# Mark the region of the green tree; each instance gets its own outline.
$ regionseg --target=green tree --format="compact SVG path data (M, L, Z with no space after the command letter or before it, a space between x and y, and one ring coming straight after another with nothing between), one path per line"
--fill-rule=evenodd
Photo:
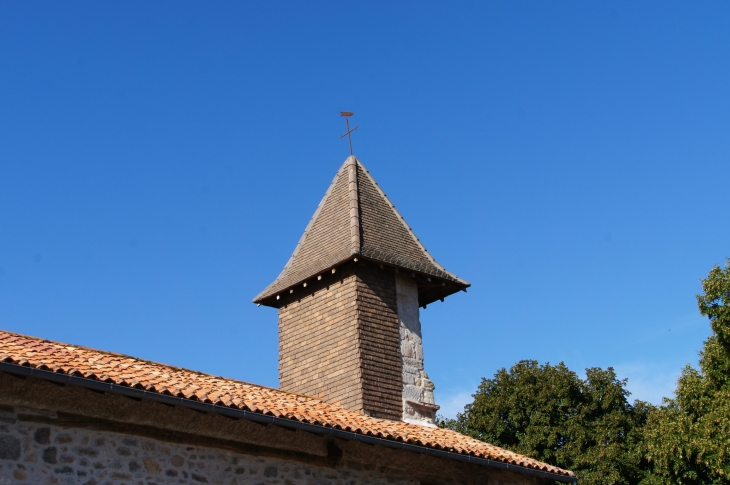
M440 425L505 448L575 472L583 485L637 484L647 476L648 465L642 456L642 430L650 409L647 404L637 401L632 405L627 400L629 393L625 388L626 380L618 380L613 369L590 368L586 370L586 380L582 379L561 363L555 366L548 364L540 365L535 361L520 361L508 371L503 368L491 379L483 378L472 402L453 420L440 421Z
M653 463L655 474L650 482L668 484L730 484L730 258L724 269L718 266L714 267L702 282L703 294L697 296L700 313L710 319L712 334L705 342L700 354L699 371L687 365L680 376L674 399L664 399L663 406L651 415L646 426L646 456Z

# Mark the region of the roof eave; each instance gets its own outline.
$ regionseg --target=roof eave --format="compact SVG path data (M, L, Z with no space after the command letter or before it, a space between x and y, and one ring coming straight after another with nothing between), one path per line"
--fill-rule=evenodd
M391 267L418 276L419 284L419 305L423 307L460 291L464 291L472 285L470 283L444 270L444 274L437 274L413 268L409 265L399 264L395 262L370 256L366 256L358 252L353 254L322 270L313 273L306 278L302 278L284 287L279 288L274 291L270 290L278 280L273 283L253 299L253 303L276 308L283 306L278 296L287 294L304 283L320 274L327 273L332 269L352 261L360 260ZM423 287L428 288L422 292Z

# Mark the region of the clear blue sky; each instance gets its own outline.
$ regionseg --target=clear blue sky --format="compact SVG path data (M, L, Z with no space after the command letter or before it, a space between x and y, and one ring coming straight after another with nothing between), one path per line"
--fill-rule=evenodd
M274 279L284 265L335 172L348 154L340 110L355 111L354 150L438 261L474 286L422 312L427 367L447 416L465 403L481 378L523 359L565 363L578 372L589 366L614 366L637 398L658 402L671 391L683 365L694 362L710 327L695 309L702 276L730 255L730 162L730 5L722 2L336 2L0 2L0 328L108 350L276 387L277 383L276 310L252 305L251 298Z

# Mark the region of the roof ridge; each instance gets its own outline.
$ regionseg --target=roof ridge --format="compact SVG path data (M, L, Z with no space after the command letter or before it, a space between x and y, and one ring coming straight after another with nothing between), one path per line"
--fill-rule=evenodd
M359 197L360 197L357 173L357 166L360 162L354 155L350 155L345 162L348 168L348 188L350 215L351 250L353 254L358 254L361 249L361 237Z

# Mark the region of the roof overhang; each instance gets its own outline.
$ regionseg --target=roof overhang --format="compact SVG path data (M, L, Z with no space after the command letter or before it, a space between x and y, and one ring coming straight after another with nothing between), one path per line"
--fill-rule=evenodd
M318 282L339 278L338 270L346 265L357 264L373 264L383 268L390 268L398 272L410 274L415 280L418 286L419 304L423 308L436 301L443 301L448 296L460 291L464 291L471 286L468 282L454 277L448 273L438 275L424 271L424 268L414 269L414 265L404 261L400 264L386 261L375 257L371 257L360 254L354 254L318 272L307 278L279 289L276 293L264 292L256 297L253 302L257 304L277 308L281 307L291 300L290 296L296 293L297 297L304 292L310 293ZM306 288L311 288L307 292Z

